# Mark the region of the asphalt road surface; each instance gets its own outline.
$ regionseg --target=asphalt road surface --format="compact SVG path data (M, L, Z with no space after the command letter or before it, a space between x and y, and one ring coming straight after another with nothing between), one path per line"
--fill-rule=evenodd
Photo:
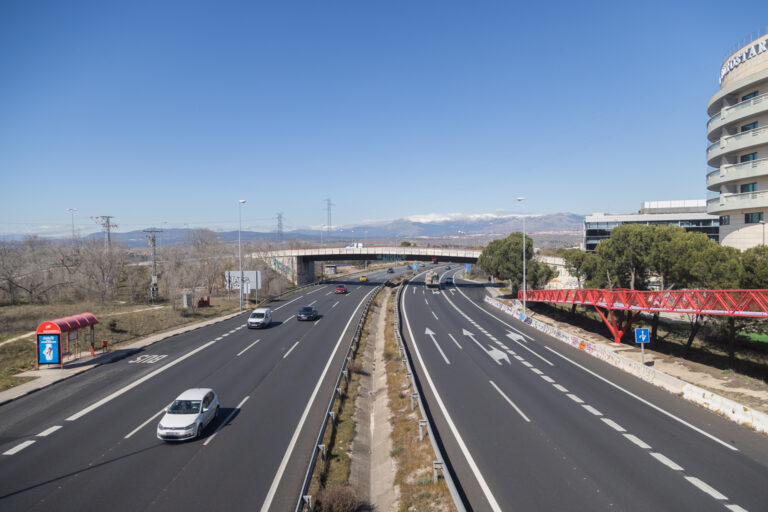
M112 511L161 510L293 510L319 430L345 354L365 302L379 283L392 276L381 271L368 274L370 281L362 284L356 277L345 282L350 293L336 296L333 283L314 287L272 303L273 323L268 329L250 330L244 326L248 313L159 342L114 363L104 365L0 407L0 510ZM183 390L194 387L211 387L218 393L221 405L219 418L209 425L202 439L179 443L166 443L156 438L155 430L163 409ZM297 322L296 313L301 306L313 304L322 317L315 322Z
M484 286L463 280L455 265L449 270L440 265L441 279L453 275L457 284L426 289L421 274L403 289L401 304L404 335L427 402L469 510L546 510L713 511L768 510L768 439L620 371L483 304Z

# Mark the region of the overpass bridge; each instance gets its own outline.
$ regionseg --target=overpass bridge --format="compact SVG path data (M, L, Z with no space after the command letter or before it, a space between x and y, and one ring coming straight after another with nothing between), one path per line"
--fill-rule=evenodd
M290 249L253 254L253 257L264 259L276 270L282 273L297 286L313 282L315 277L314 268L314 262L337 261L370 261L374 262L423 261L432 261L434 257L440 262L470 263L475 264L482 251L478 249L460 249L450 248L372 246L355 248L349 247L325 248Z

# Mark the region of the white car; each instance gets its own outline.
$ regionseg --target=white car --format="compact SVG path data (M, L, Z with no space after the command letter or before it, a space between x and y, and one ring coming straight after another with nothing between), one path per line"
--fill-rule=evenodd
M160 421L157 427L157 437L162 440L169 441L176 441L201 437L204 430L219 414L219 401L215 392L208 388L193 388L185 391L174 400L166 410L165 414Z
M247 326L249 329L254 328L261 328L269 326L271 322L272 318L271 309L267 307L254 309L247 321Z

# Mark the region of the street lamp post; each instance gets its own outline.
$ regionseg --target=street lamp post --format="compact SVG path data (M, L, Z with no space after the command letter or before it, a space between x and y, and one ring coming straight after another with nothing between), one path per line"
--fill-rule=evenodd
M765 246L765 227L766 221L764 220L760 220L759 222L762 226L762 245Z
M243 298L244 276L242 264L242 258L241 235L242 224L241 215L241 209L242 205L246 203L246 200L239 200L238 209L239 222L238 235L239 266L240 277L239 290L239 310L242 311L243 307Z
M525 222L525 217L523 214L523 316L526 312L526 245ZM519 202L525 201L525 197L518 197L515 199Z
M76 208L68 208L65 210L71 214L71 216L72 236L73 254L74 256L75 244L75 238L74 219L74 215L77 210Z

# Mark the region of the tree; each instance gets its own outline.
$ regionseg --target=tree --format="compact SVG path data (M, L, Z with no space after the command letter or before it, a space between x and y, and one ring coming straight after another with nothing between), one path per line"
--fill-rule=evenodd
M408 241L402 241L400 244L401 247L408 247L412 246L412 243Z
M606 263L602 268L611 274L607 279L616 283L616 287L620 287L632 289L643 289L647 288L648 268L648 250L652 242L651 231L649 226L634 224L627 224L616 227L612 230L609 238L600 242L594 252Z
M587 257L587 253L579 249L564 249L560 253L565 263L566 269L574 276L576 277L579 289L583 287L584 270L583 266Z
M509 280L513 295L516 296L522 285L523 277L523 236L521 232L511 233L507 238L493 240L484 248L478 260L478 265L490 274L502 280ZM553 269L547 265L533 259L534 250L532 239L526 235L526 248L525 252L526 264L526 284L528 288L538 288L547 283L555 274Z
M768 289L768 246L761 245L746 250L741 254L742 266L740 280L740 287L744 289Z

